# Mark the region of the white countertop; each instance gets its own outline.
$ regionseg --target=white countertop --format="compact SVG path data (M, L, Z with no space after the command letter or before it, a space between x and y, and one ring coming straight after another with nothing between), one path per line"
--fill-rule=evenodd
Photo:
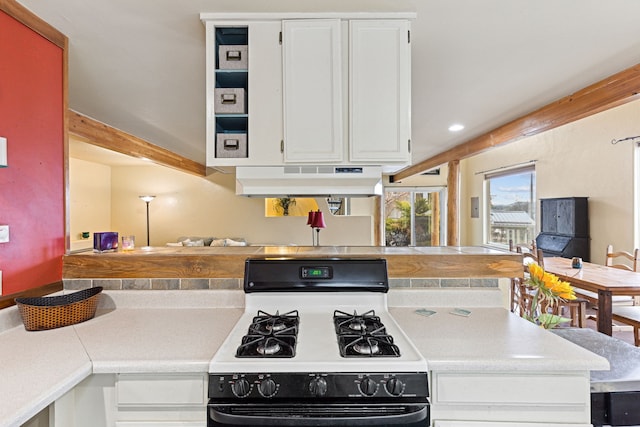
M99 310L93 319L77 325L44 331L27 332L16 315L17 310L14 306L0 312L0 348L0 427L18 427L93 373L194 372L206 372L209 362L243 311L238 304L242 302L242 293L230 291L105 291L101 296Z
M0 427L17 427L68 391L92 373L207 372L208 363L243 311L243 293L239 291L194 291L105 291L101 298L99 311L94 319L74 326L39 332L26 332L21 323L16 324L15 307L0 311L0 407ZM420 304L426 302L416 296L429 295L432 302L434 294L391 291L389 305L400 305L389 310L424 356L431 370L454 370L547 371L608 369L607 361L500 308L491 308L492 301L500 301L493 294L475 293L473 298L462 299L473 312L468 318L448 314L449 308L431 308L438 313L430 318L414 314L415 308L406 306L408 301ZM439 303L448 298L437 297Z
M501 308L468 308L472 314L468 317L451 314L452 307L425 307L437 312L429 318L415 313L416 307L391 307L390 312L427 361L429 369L435 371L556 371L579 370L608 370L609 366L607 360L588 351Z
M0 426L19 426L71 389L90 374L92 367L91 362L75 332L71 327L39 332L27 332L23 327L19 326L0 334Z

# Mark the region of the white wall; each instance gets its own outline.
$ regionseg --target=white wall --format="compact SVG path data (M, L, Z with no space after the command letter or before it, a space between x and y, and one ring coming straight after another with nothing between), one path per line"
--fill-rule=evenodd
M297 216L265 218L264 198L248 198L235 196L235 175L216 173L206 178L197 177L158 165L140 166L115 166L110 168L110 195L74 190L78 186L82 187L93 181L96 171L103 177L103 168L91 162L72 161L71 166L71 198L77 201L78 208L71 211L71 228L77 230L80 225L90 231L106 231L102 223L94 222L94 210L87 207L110 202L110 231L136 235L136 246L146 246L146 204L137 196L149 194L157 196L150 204L150 245L161 246L182 236L241 237L254 244L284 244L311 245L311 229L306 225L307 217ZM373 208L373 199L362 199L357 202L359 216L331 216L325 199L317 199L320 209L326 213L325 220L327 227L320 232L321 245L345 245L368 246L373 244L373 219L371 214L363 215L368 207Z
M640 135L640 101L635 101L544 133L521 140L462 161L461 244L466 245L482 245L482 227L485 220L484 208L480 219L470 219L470 198L476 196L483 200L483 175L476 172L498 168L536 159L536 199L559 197L589 197L590 232L591 238L591 262L603 263L607 244L613 244L615 248L632 250L634 227L633 211L633 145L629 142L611 145L611 139ZM540 229L538 214L537 223L537 233Z

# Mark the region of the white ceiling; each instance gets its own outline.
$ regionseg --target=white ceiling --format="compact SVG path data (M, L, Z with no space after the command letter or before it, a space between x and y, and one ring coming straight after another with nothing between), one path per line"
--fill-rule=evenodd
M17 0L70 38L69 105L72 109L201 163L205 164L205 30L198 17L201 12L410 11L418 14L412 25L412 134L414 163L432 156L606 77L640 62L640 0L259 0ZM462 132L452 134L446 128L455 121L467 125Z

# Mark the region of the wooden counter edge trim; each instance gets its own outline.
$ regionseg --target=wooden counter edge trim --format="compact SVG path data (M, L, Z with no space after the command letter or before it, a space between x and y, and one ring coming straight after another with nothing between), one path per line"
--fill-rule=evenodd
M221 255L198 255L188 254L171 256L170 262L167 255L121 256L100 256L75 254L65 256L63 260L63 279L138 278L242 278L244 274L244 260L249 257L245 254ZM475 254L448 254L404 255L382 254L377 256L387 259L389 278L500 278L523 277L521 255L504 253L499 255ZM349 254L352 259L372 256ZM311 255L296 257L313 257ZM314 257L329 257L315 255Z
M63 291L63 282L61 281L56 282L34 288L3 296L0 296L0 309L2 309L15 305L15 298L30 297L38 297L47 295L56 292Z

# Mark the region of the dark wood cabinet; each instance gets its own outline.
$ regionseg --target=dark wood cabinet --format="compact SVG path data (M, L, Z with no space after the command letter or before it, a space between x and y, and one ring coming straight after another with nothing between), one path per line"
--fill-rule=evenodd
M536 237L537 248L542 249L544 256L580 257L589 262L590 254L589 222L588 215L588 197L568 197L565 198L541 199L540 207L541 221L541 233Z
M567 198L541 199L541 232L546 233L551 233L576 237L589 237L588 200L586 197L572 197Z

